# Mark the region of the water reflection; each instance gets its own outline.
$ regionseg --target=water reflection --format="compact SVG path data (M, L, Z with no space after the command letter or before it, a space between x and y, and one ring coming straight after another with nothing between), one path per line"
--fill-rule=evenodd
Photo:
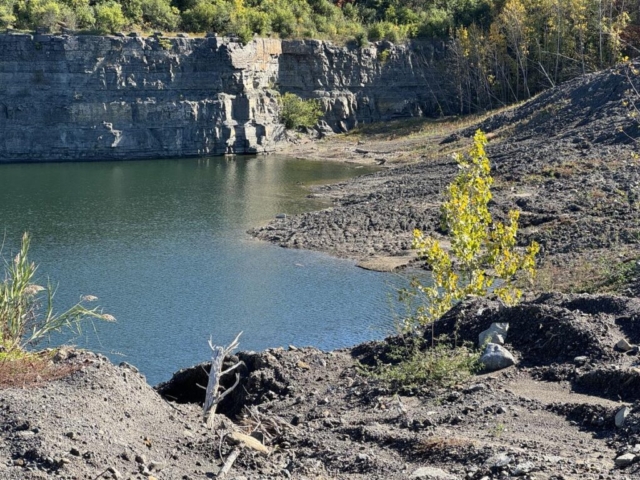
M139 366L152 383L162 380L179 367L204 360L208 354L206 340L211 333L217 341L226 342L239 330L245 330L242 348L256 349L289 344L336 348L379 336L381 330L391 327L391 313L388 306L389 281L395 282L395 278L354 268L353 263L310 252L285 250L249 239L244 231L283 212L291 214L324 206L316 200L307 199L304 183L337 181L364 172L345 165L294 160L278 157L252 158L242 157L167 161L13 165L0 165L0 228L6 232L5 252L15 248L24 229L30 231L34 237L32 258L41 264L40 271L60 282L59 303L71 303L87 292L100 296L102 305L118 318L118 325L97 325L97 336L90 331L76 342L109 354L117 361L124 359Z

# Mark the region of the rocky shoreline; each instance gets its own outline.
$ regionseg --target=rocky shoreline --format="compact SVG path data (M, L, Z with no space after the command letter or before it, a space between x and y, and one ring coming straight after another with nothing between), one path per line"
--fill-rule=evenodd
M580 255L599 249L637 249L640 238L638 203L640 179L640 165L636 159L640 132L637 120L630 114L629 103L640 100L629 98L630 82L639 83L629 72L629 65L614 69L582 77L555 88L522 105L491 116L461 130L441 132L430 123L418 124L403 135L388 129L386 134L351 136L308 145L306 152L309 157L374 159L384 150L387 169L339 184L315 188L313 194L333 199L333 208L277 220L248 232L253 236L284 247L312 249L361 260L382 257L411 255L410 246L413 228L438 233L442 191L456 174L456 165L449 155L451 151L464 151L476 128L482 128L490 138L488 149L495 181L492 211L497 218L503 218L510 208L521 210L520 242L524 245L534 240L542 245L544 258ZM301 157L306 149L299 147L293 150Z

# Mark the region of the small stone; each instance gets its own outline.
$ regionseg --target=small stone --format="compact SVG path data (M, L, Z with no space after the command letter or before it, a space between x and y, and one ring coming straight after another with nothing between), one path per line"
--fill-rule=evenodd
M136 455L135 458L135 462L141 464L146 464L147 462L146 457L143 455Z
M149 471L153 470L158 471L162 470L166 468L166 463L162 462L151 461L148 465Z
M487 388L487 385L483 383L480 383L472 385L464 391L466 392L464 393L472 393L484 390Z
M615 459L615 465L618 467L623 468L631 464L635 461L636 457L633 453L627 453L620 456Z
M14 466L19 466L21 467L25 465L25 463L24 459L20 458L13 461L13 463Z
M292 345L288 345L288 349L291 351L296 351L299 349L296 346Z
M306 370L310 369L310 365L305 362L301 360L297 362L297 367L302 369L306 369Z
M481 347L487 344L491 343L496 344L503 345L505 341L507 336L507 332L509 328L509 323L492 323L488 329L484 331L479 334L479 341L478 345Z
M368 455L363 453L359 453L356 457L358 462L366 462L369 460L369 456Z
M486 347L484 352L479 361L481 365L483 365L486 370L493 371L504 369L515 364L515 359L511 353L505 348L497 344L489 343Z
M70 449L70 454L74 456L80 456L80 451L76 448L74 447Z
M589 359L589 357L585 356L578 356L574 358L574 363L577 365L581 366L587 363Z
M615 423L616 427L620 428L624 426L625 420L631 411L630 407L626 406L625 406L620 409L617 412L615 416Z
M622 339L617 342L616 347L619 350L623 352L627 352L633 348L632 345L630 345L626 339Z
M535 467L535 465L531 462L522 462L524 463L517 464L513 472L514 477L515 476L523 476L531 472Z
M118 470L113 467L109 467L108 470L112 475L112 478L117 479L121 479L122 477L121 473Z
M410 475L409 479L435 480L457 480L457 477L448 473L441 469L432 467L421 467L416 470Z
M139 369L132 365L124 361L119 364L119 367L127 369L135 373L139 373Z

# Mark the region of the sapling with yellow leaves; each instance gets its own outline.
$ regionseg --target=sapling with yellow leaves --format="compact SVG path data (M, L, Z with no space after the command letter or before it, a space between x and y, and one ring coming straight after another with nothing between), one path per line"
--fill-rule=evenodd
M533 242L523 250L516 246L519 213L516 209L509 212L507 222L494 222L488 207L491 197L492 180L490 163L485 150L487 139L484 133L479 130L475 133L473 145L467 155L458 154L454 157L461 171L447 189L445 202L442 206L442 226L450 238L450 249L445 249L437 239L418 230L414 231L413 247L432 270L433 285L425 286L417 280L412 281L413 291L425 295L425 301L408 323L406 327L429 324L441 317L457 302L470 296L485 296L492 292L504 305L511 306L519 302L523 293L513 282L519 271L531 277L535 276L535 258L540 249L539 243Z

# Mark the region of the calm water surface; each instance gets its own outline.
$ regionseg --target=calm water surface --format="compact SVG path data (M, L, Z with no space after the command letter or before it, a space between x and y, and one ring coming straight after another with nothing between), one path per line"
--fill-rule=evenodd
M58 283L57 306L68 306L84 294L98 295L102 307L118 319L118 324L99 324L73 339L76 344L105 353L115 362L127 361L138 366L152 384L168 378L174 370L208 359L209 351L206 341L211 334L215 343L226 343L242 330L241 348L256 350L289 344L312 345L328 350L383 336L392 326L391 300L398 278L355 268L354 263L311 252L284 249L250 239L245 230L268 221L280 212L291 214L326 206L306 198L310 183L336 181L368 172L364 169L335 163L305 161L273 156L261 158L166 160L136 162L0 165L0 228L5 234L4 255L15 251L23 230L33 234L31 258L40 264L39 275Z

